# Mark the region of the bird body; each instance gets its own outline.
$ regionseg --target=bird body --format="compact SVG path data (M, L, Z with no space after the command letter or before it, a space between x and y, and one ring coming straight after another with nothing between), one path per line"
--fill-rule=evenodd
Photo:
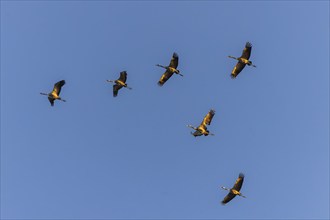
M240 195L241 193L238 191L234 189L231 189L230 192L236 195Z
M191 133L194 137L200 136L205 135L203 136L213 135L215 134L210 133L208 129L207 130L207 125L210 125L213 118L215 114L215 110L211 109L204 118L202 122L197 128L192 126L193 125L189 125L187 126L195 130L195 132Z
M172 58L170 62L169 66L165 66L158 64L155 66L161 67L165 69L167 69L166 70L161 77L158 83L159 86L165 85L164 84L169 78L171 78L174 73L176 74L180 74L178 75L183 76L177 68L178 66L178 62L179 58L177 54L177 53L174 52L172 56Z
M203 134L207 136L209 132L207 129L207 127L203 124L201 124L197 129Z
M240 192L244 179L244 174L242 173L240 173L239 176L236 181L233 187L234 188L229 189L225 187L220 187L223 189L229 191L229 192L224 199L223 198L222 204L226 204L233 199L236 195L240 196L244 198L247 198Z
M239 61L245 64L250 65L253 63L247 59L241 57L240 59L239 57Z
M256 67L256 66L251 63L253 62L249 60L251 53L252 48L252 44L249 42L247 42L244 49L243 50L241 57L235 58L237 57L229 56L227 57L232 58L238 60L238 61L231 73L231 77L234 78L236 78L239 73L243 70L246 65Z
M127 77L127 73L126 71L122 71L121 73L120 71L120 77L116 80L115 81L111 80L107 80L107 82L109 82L114 83L113 88L113 95L115 98L118 94L118 91L123 87L130 89L131 89L133 88L129 87L128 86L126 83Z
M52 92L48 95L51 97L55 99L61 98L58 96L59 95L54 92Z
M56 100L60 100L64 102L65 102L67 101L63 99L59 96L61 91L62 86L65 85L65 80L62 80L54 84L54 88L53 88L52 92L48 93L41 93L39 94L48 96L48 99L52 107L53 105L54 107L54 101Z
M181 72L175 68L169 66L167 69L171 72L174 73L178 74Z
M115 80L115 83L124 87L127 87L127 84L124 82L120 80Z

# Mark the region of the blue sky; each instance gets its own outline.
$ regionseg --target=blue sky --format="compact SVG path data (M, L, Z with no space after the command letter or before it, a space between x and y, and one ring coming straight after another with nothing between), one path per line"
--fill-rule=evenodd
M284 219L329 219L329 1L323 1L136 1L1 1L1 219L24 219L145 218ZM226 56L240 56L246 41L253 43L251 59L258 68L246 67L236 79L232 80L229 75L236 62ZM174 50L180 56L179 68L184 77L174 75L162 88L156 84L164 70L155 66L158 62L167 66ZM186 124L198 125L210 108L215 108L216 114L209 129L215 136L193 138ZM241 192L248 198L236 198L224 207L220 203L226 193L219 186L231 187L241 171L247 175ZM122 69L128 72L127 82L134 90L120 90L118 97L112 98L112 87L105 79L116 79ZM51 91L54 83L63 79L67 81L60 94L67 102L56 102L52 108L46 98L38 93Z

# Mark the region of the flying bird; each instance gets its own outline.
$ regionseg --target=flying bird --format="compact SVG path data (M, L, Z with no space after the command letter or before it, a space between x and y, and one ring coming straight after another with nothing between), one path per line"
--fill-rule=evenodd
M175 73L181 75L179 76L183 76L177 68L178 66L178 62L179 58L177 54L177 53L174 52L172 56L172 58L170 62L169 66L163 66L159 64L156 64L156 66L161 67L166 69L165 74L164 72L160 79L158 83L159 86L161 86Z
M118 95L118 91L123 87L130 89L131 89L133 88L129 87L128 86L126 83L127 77L127 73L126 71L122 71L121 73L120 71L120 76L117 80L113 81L114 80L107 80L107 82L114 83L113 88L113 97L116 97Z
M224 205L226 204L233 199L236 195L240 196L244 198L246 198L245 196L240 193L241 188L244 180L244 174L242 173L240 173L239 176L236 181L233 187L234 188L229 189L225 187L221 186L222 189L226 190L230 191L229 192L223 200L222 203Z
M232 58L238 60L238 61L236 65L233 70L232 69L231 76L232 78L236 78L239 73L243 70L246 65L256 67L256 66L251 63L253 62L249 60L251 53L252 48L252 44L249 42L247 42L243 51L241 57L237 58L232 56L227 56L230 58Z
M210 125L213 118L215 114L215 110L211 109L204 118L202 122L197 128L192 126L193 125L186 125L189 127L197 131L193 132L195 133L191 132L191 134L195 137L203 135L206 136L211 135L215 135L211 133L207 129L207 125Z
M61 91L62 86L65 85L65 80L62 80L54 84L54 87L51 93L41 93L39 94L48 96L48 99L51 104L51 106L54 106L54 101L56 100L60 100L64 102L65 102L67 101L63 99L59 96Z

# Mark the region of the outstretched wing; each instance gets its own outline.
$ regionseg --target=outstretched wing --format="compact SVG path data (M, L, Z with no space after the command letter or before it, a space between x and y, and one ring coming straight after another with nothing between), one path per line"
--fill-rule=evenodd
M176 69L178 65L178 62L179 58L177 54L177 53L174 52L172 56L172 58L170 62L169 67L171 67Z
M119 80L125 83L127 79L127 72L126 71L122 71L121 73L120 71L120 76L118 80Z
M204 118L202 123L204 126L209 125L210 125L213 118L215 114L215 111L212 109L211 109Z
M246 65L246 64L241 62L237 62L236 66L234 68L231 73L231 77L234 78L236 78L239 73L243 70Z
M158 83L159 86L162 86L173 74L174 73L167 70L166 71L161 77Z
M196 137L197 136L199 136L204 135L198 130L197 130L193 133L191 134Z
M247 59L247 61L250 57L252 48L252 44L250 42L246 42L245 48L243 49L242 56L240 57Z
M58 96L60 94L62 86L65 85L65 80L62 80L54 84L54 87L52 93L56 93Z
M240 191L241 188L244 180L244 174L242 173L240 173L239 176L236 181L233 187L233 189L238 190L236 191Z
M56 99L49 97L48 96L49 103L50 101L51 106L54 106L54 100Z
M113 97L116 97L118 95L118 91L123 87L120 85L115 84L114 86L113 84Z
M236 195L230 192L229 192L224 199L223 198L222 204L225 204L232 200Z

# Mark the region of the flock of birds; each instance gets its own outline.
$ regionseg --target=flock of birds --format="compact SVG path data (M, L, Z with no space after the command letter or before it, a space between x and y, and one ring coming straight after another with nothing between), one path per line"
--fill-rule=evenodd
M251 42L246 42L246 43L241 56L237 58L232 56L227 57L232 58L238 61L231 73L231 78L236 78L246 65L256 67L249 59L251 54L252 46ZM163 86L172 76L174 73L178 75L183 76L177 68L179 62L179 58L178 54L174 52L171 60L169 65L165 66L158 64L156 66L163 68L166 70L162 75L158 83L159 86ZM190 125L186 125L190 128L194 129L196 131L190 133L195 137L205 135L203 136L214 135L214 134L209 132L206 126L210 125L213 118L215 114L215 110L211 109L204 118L201 124L197 127ZM244 174L240 173L233 187L232 188L228 188L221 186L222 189L229 191L229 192L222 201L222 204L225 204L232 200L236 195L246 198L240 191L244 180ZM62 80L56 83L55 82L52 92L48 93L41 93L39 94L47 96L51 106L55 106L54 105L55 100L66 101L60 97L61 88L65 85L65 80ZM116 80L108 80L106 81L113 84L113 95L115 98L118 94L118 91L122 88L133 89L127 85L127 72L125 71L120 72L120 77Z

